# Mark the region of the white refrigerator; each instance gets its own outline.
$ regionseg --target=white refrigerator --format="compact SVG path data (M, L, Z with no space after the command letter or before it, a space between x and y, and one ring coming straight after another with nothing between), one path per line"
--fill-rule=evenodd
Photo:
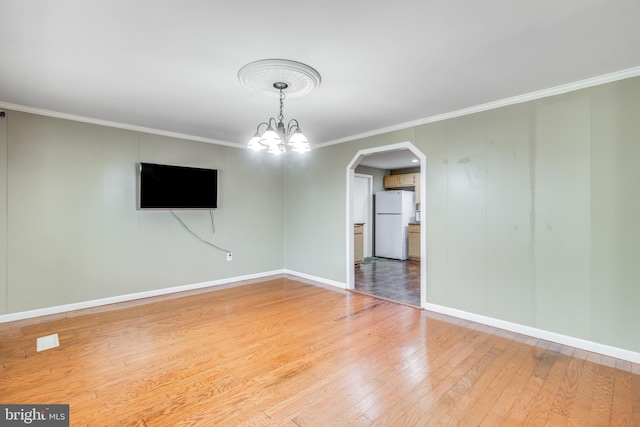
M392 190L390 191L380 191L375 193L375 256L389 258L404 260L408 259L408 226L409 222L415 221L415 192L399 190Z

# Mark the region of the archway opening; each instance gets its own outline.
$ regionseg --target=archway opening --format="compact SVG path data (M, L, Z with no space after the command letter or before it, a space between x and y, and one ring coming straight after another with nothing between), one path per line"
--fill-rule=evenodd
M424 211L425 192L426 186L426 156L410 142L399 143L359 150L346 168L347 182L347 213L346 217L347 227L346 243L347 251L347 289L355 290L356 286L356 244L359 238L357 234L357 224L362 222L361 218L357 218L356 200L355 193L357 189L356 179L360 174L355 171L362 163L369 163L367 159L379 159L383 161L387 158L392 159L401 154L408 153L418 159L419 174L416 174L419 181L415 184L416 199L420 201L418 207L419 211ZM426 304L426 270L428 261L426 256L426 221L418 217L419 223L419 250L421 255L419 265L420 289L419 304L413 304L424 308ZM374 227L370 223L368 232L374 232Z

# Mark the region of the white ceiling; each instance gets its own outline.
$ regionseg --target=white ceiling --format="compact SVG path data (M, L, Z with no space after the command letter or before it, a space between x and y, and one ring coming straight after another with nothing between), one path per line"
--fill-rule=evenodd
M372 167L380 169L389 169L389 170L420 167L419 159L408 149L398 149L400 150L386 151L367 155L357 164L359 165Z
M34 1L0 0L0 106L43 110L242 145L252 136L258 123L277 115L278 101L243 88L236 78L239 68L252 61L279 57L306 63L320 72L323 81L315 93L285 100L285 119L297 118L312 145L337 141L388 127L640 66L640 0L394 0L345 1L265 0L120 0L95 2L83 0Z

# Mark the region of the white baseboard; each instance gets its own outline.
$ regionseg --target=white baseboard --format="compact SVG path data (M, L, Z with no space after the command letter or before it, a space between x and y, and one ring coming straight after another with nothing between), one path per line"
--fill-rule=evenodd
M87 301L7 314L0 315L0 323L4 323L38 317L52 315L124 302L188 291L231 284L240 285L244 282L252 281L280 275L289 275L341 290L346 290L346 283L336 281L290 270L283 269L205 282L147 291ZM640 365L640 353L565 335L472 313L427 302L423 308L427 310L526 335L600 354L635 363Z
M276 270L272 271L234 277L206 282L178 286L110 297L99 299L37 309L26 311L0 315L0 323L4 323L38 317L51 315L119 303L193 290L230 284L241 284L241 282L265 278L271 276L284 274L286 270Z
M344 290L347 288L346 283L335 281L328 279L311 275L290 270L284 270L284 273L290 275L294 276L314 282L320 284L326 285Z
M287 274L311 281L317 284L322 284L342 289L346 289L346 284L306 274L288 270L283 269L277 270L198 283L127 294L93 300L48 307L31 310L0 315L0 323L4 323L80 310L153 297L194 290L210 287L216 287L231 284L235 284L239 285L243 282L266 278L272 276L284 275Z
M603 344L523 325L468 312L435 304L427 303L423 308L427 310L459 318L529 336L536 338L561 344L595 353L604 355L638 364L640 364L640 353ZM345 283L335 281L290 270L284 270L286 274L306 279L316 283L322 284L341 289L346 289L347 287Z
M540 329L497 319L460 310L434 304L428 303L423 307L427 310L467 320L502 329L561 344L635 363L640 365L640 353L590 341Z

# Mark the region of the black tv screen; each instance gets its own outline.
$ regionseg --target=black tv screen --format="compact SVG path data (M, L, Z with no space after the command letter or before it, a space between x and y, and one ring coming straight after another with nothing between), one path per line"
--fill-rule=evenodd
M140 163L140 178L139 205L140 209L210 209L217 208L217 170L146 163Z

